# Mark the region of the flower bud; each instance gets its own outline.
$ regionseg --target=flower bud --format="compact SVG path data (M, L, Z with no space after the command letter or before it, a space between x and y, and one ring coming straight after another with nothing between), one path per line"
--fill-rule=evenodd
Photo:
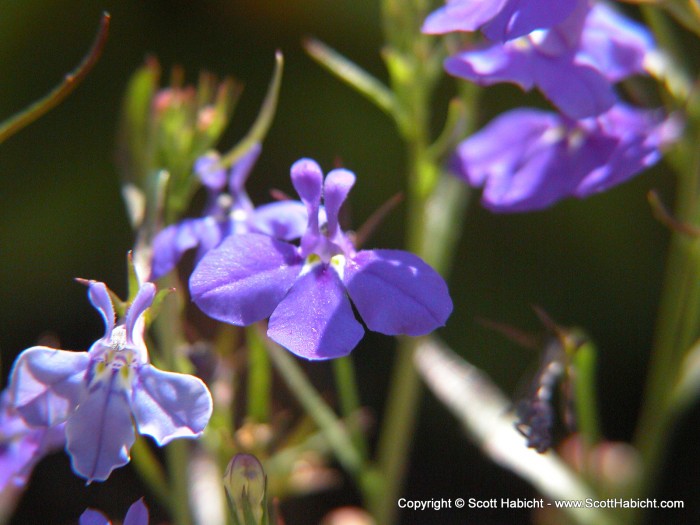
M255 456L248 454L236 454L229 463L224 476L224 484L234 516L234 521L248 525L261 525L265 514L266 498L266 477L262 465Z

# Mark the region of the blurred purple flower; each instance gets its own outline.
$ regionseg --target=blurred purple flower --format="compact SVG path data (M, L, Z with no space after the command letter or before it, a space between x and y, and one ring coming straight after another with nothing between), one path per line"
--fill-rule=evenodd
M343 169L332 170L325 178L318 164L308 158L296 161L291 170L292 183L308 211L308 224L299 247L264 235L246 234L231 236L204 256L190 278L190 289L194 302L212 318L236 325L247 325L270 317L267 335L299 356L309 359L329 359L347 355L363 336L364 330L353 314L350 298L368 328L386 334L423 335L444 324L453 309L445 281L416 255L396 250L365 250L357 252L351 242L339 226L338 213L355 181L355 174ZM326 206L321 206L322 195Z
M244 185L261 151L261 145L257 144L232 167L229 174L219 165L220 159L214 152L199 158L195 165L195 171L207 191L207 200L202 218L186 219L165 228L154 237L151 281L160 278L175 267L185 252L196 248L195 261L199 261L206 252L220 243L222 239L231 234L253 232L262 233L286 240L291 240L300 237L306 225L306 213L303 204L297 201L280 201L255 208L245 190Z
M590 9L585 1L580 1L576 11L564 22L548 30L535 31L523 37L501 44L488 45L460 52L445 60L445 68L450 74L485 86L508 81L527 91L535 87L561 111L571 118L578 119L598 115L609 109L617 101L612 84L631 75L644 72L645 59L655 48L652 36L645 27L626 18L603 4L596 4Z
M661 148L678 137L679 126L675 119L666 119L659 113L618 104L599 117L575 121L554 113L531 109L518 109L503 114L458 146L455 161L457 174L473 186L484 187L482 199L485 207L497 212L517 212L537 210L550 206L566 197L584 198L622 183L659 160L661 156Z
M446 4L429 15L423 24L422 31L429 34L441 34L458 31L471 32L481 28L483 33L492 41L508 41L527 34L537 29L547 29L563 21L573 12L577 0L448 0Z
M63 448L65 441L65 432L63 424L50 427L30 427L12 406L9 391L3 391L0 397L0 493L11 487L23 487L28 480L34 467L45 455Z
M148 525L149 521L149 513L142 498L131 505L123 521L123 525ZM80 517L79 525L111 525L111 521L100 512L92 509L88 509Z
M72 352L43 347L34 347L21 352L11 372L10 389L13 405L30 426L49 427L65 422L66 448L71 457L74 471L89 481L105 481L113 469L129 462L129 452L134 440L134 421L140 433L152 436L158 445L163 446L176 437L198 437L208 422L212 409L211 395L202 381L194 376L162 371L151 365L143 338L143 315L154 299L156 287L151 283L143 284L127 312L123 323L116 324L114 308L107 288L104 283L92 281L89 285L88 296L94 307L100 312L105 324L105 335L93 344L88 352Z

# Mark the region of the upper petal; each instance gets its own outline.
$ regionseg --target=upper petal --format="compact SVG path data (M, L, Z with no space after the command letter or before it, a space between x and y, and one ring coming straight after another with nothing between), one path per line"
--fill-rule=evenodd
M511 40L529 33L535 30L549 28L563 22L574 10L577 4L576 0L510 0L497 15L482 28L482 32L492 41L502 41Z
M190 290L193 300L202 311L215 319L237 325L247 325L268 317L279 303L292 285L301 268L301 260L294 246L261 234L243 234L229 236L220 246L208 252L196 267L190 278Z
M159 445L164 445L177 437L196 437L205 429L212 412L212 398L205 384L195 376L162 371L150 365L145 365L139 370L138 381L133 390L131 406L139 432L152 436Z
M58 350L46 347L32 347L22 352L16 360L11 373L9 387L13 404L27 422L34 426L52 426L66 420L78 404L84 385L84 378L90 359L86 352L74 352Z
M417 256L408 252L396 250L367 250L358 252L348 263L345 270L344 280L349 294L366 325L372 330L389 335L405 334L414 336L426 334L443 325L451 313L453 306L446 283L438 273Z
M350 353L363 336L364 331L360 323L356 320L342 282L335 270L324 264L318 263L296 281L285 298L275 310L270 319L268 331L268 336L297 355L311 360L330 359L344 356Z
M517 84L524 90L530 90L534 84L534 72L532 62L533 51L525 40L521 43L507 43L503 45L495 45L464 51L446 59L444 63L445 70L452 75L472 81L480 85L490 85L503 82L509 82Z
M125 320L126 334L128 344L137 343L142 343L143 339L142 335L143 327L137 328L137 324L142 315L152 304L156 294L156 288L154 284L150 282L146 282L141 285L137 294L128 309ZM136 339L133 338L136 334Z
M490 20L500 12L508 0L449 0L447 4L433 12L427 17L422 27L422 32L429 34L440 34L457 31L474 31Z
M88 297L91 303L100 313L103 318L105 325L105 338L109 338L115 325L115 313L111 298L105 284L97 281L91 281L88 290Z
M96 383L96 387L86 394L66 424L66 450L70 454L73 470L89 481L105 481L113 470L128 463L130 449L135 439L130 407L125 391L116 385L118 372L114 372L110 380Z
M336 169L329 172L326 177L324 185L324 202L326 213L328 229L328 237L333 238L338 231L338 214L343 203L346 199L356 180L356 176L351 171L344 169Z

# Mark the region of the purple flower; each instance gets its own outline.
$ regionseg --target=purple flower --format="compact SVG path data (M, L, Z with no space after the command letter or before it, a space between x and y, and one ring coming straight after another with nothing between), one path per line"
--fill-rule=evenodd
M573 11L576 5L576 0L447 0L447 4L429 15L423 24L422 31L429 34L441 34L458 31L471 32L481 28L483 33L492 41L507 41L527 34L537 29L549 28L564 21Z
M527 91L535 87L561 111L571 118L578 119L597 115L609 109L617 101L612 84L630 76L644 71L645 58L654 50L653 38L646 28L629 20L601 3L589 8L586 1L580 1L576 10L565 22L548 30L536 31L504 44L488 45L458 53L445 61L445 69L451 74L484 85L506 82L514 83Z
M134 440L134 421L140 433L150 435L161 447L177 437L196 437L201 434L212 412L211 395L202 381L194 376L162 371L151 365L143 338L144 323L143 315L155 297L155 285L144 282L127 312L123 323L116 324L114 308L107 288L103 283L92 281L89 285L88 294L90 301L100 313L105 323L105 335L93 344L88 352L72 352L43 347L32 347L19 355L11 373L10 390L14 407L30 426L51 427L65 422L66 448L71 457L74 471L89 481L105 481L113 469L129 462L129 452Z
M30 427L13 407L8 391L3 391L0 397L0 494L11 486L18 487L24 487L34 467L45 455L63 448L65 441L64 424L51 427Z
M123 521L123 525L148 525L149 521L149 512L142 499L140 499L131 505ZM80 517L79 525L111 525L111 521L100 512L92 509L88 509Z
M261 151L261 146L257 144L232 167L229 175L220 165L220 160L217 154L211 153L198 159L195 165L195 170L207 192L207 201L202 218L187 219L165 228L154 238L151 281L159 278L174 268L185 252L197 248L195 260L199 261L208 250L218 245L222 239L231 234L250 232L264 233L281 239L290 240L300 237L307 221L304 205L297 201L281 201L255 208L245 190L244 185Z
M296 162L291 169L292 182L308 211L308 224L299 247L264 235L246 234L231 236L204 256L190 278L190 289L194 302L212 318L236 325L247 325L270 317L267 335L299 356L309 359L328 359L347 355L362 338L364 330L353 314L350 298L369 329L390 335L423 335L444 324L453 309L445 281L416 255L396 250L356 250L338 224L338 213L355 181L354 174L342 168L329 172L324 181L321 169L313 160L303 159ZM320 205L323 196L325 208Z
M456 154L456 168L459 176L474 186L484 187L482 199L486 207L497 212L521 212L545 208L567 197L583 198L608 189L627 180L660 159L662 147L675 139L678 133L678 124L674 119L664 120L658 112L642 110L619 104L599 117L575 121L554 113L531 109L518 109L503 114L458 146Z

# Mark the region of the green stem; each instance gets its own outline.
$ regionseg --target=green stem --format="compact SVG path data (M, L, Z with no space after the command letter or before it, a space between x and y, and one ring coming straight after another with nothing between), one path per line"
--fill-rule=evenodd
M361 406L357 385L356 376L351 356L347 356L339 359L334 359L332 363L336 386L338 393L342 418L347 422L353 443L358 452L365 461L368 456L368 446L363 432L361 420L358 419L358 413Z
M270 400L271 390L271 366L265 346L258 331L254 325L246 329L246 334L249 351L248 354L248 407L247 416L251 418L258 423L265 423L269 421Z
M700 239L681 232L673 232L657 324L657 330L650 362L647 387L634 442L641 455L643 472L635 489L635 497L646 497L655 488L654 484L665 458L665 447L678 415L672 394L681 372L681 364L700 332ZM683 167L678 177L676 217L679 222L696 227L700 224L700 154L696 146L700 128L700 120L688 123L688 131L685 139L692 148L676 152L683 158L676 164Z
M170 487L170 503L169 507L175 525L192 525L193 523L189 497L189 472L188 467L190 455L189 443L184 440L175 440L166 446L166 457L169 469Z

